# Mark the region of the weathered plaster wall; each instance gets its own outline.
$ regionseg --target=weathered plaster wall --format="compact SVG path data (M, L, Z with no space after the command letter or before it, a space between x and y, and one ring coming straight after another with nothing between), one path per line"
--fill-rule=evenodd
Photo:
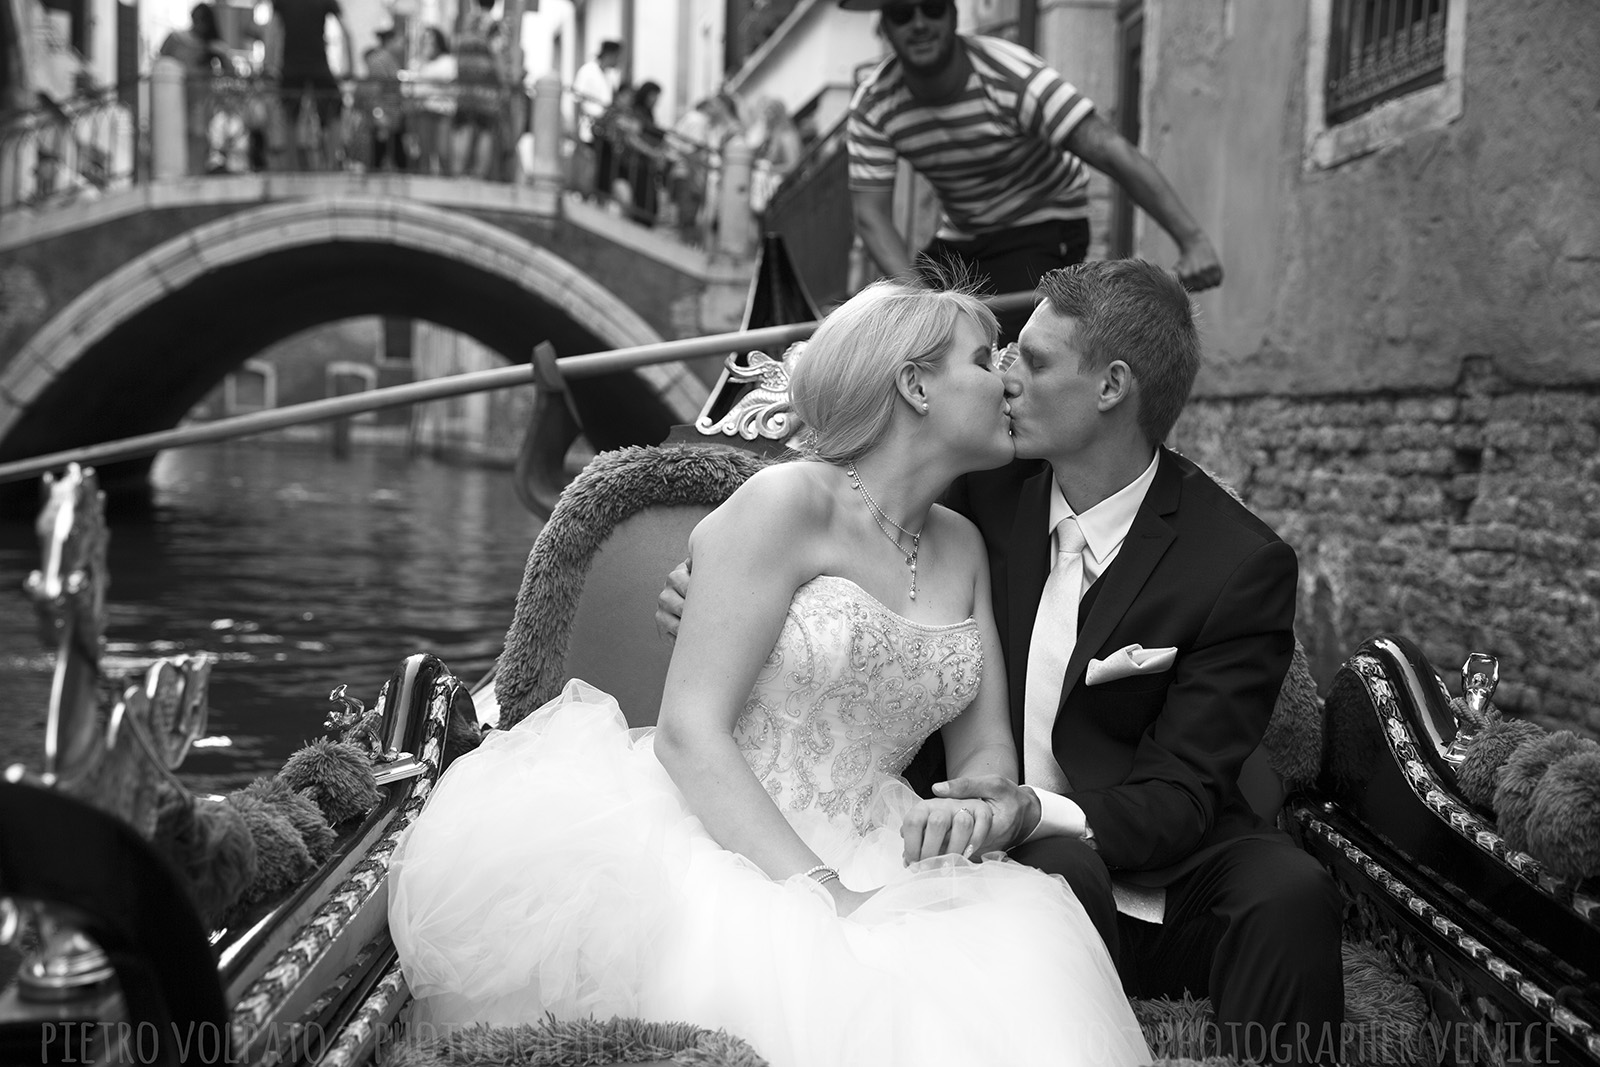
M1502 706L1600 736L1600 464L1600 62L1600 24L1586 0L1468 0L1461 118L1447 126L1322 171L1304 167L1307 5L1261 0L1148 0L1156 35L1148 39L1146 147L1216 239L1228 275L1221 290L1198 298L1209 341L1196 394L1173 442L1230 481L1296 548L1302 561L1298 627L1323 682L1360 640L1386 629L1416 638L1448 680L1470 649L1502 656ZM1155 227L1146 226L1141 251L1161 262L1175 254Z
M1160 35L1149 65L1146 146L1216 239L1229 277L1221 292L1200 298L1211 332L1211 358L1199 384L1203 394L1445 388L1456 380L1463 356L1491 353L1504 376L1541 385L1600 380L1600 201L1600 22L1588 0L1474 0L1467 9L1463 116L1450 126L1329 169L1306 172L1302 164L1307 5L1264 0L1151 0ZM1147 227L1144 248L1158 260L1173 254L1156 227Z
M1038 5L1037 43L1040 55L1066 80L1095 103L1097 113L1115 127L1120 101L1118 80L1117 23L1117 0L1042 0ZM1090 213L1091 235L1090 258L1105 258L1112 208L1112 185L1099 171L1090 170Z

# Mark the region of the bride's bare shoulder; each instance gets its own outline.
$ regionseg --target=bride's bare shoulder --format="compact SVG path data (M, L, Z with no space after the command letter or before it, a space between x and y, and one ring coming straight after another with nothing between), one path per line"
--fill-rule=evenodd
M929 520L937 534L948 541L958 553L983 556L985 549L981 534L973 522L955 511L940 504L935 504L930 512Z
M795 460L771 465L754 474L696 528L695 539L703 540L724 531L737 531L742 538L754 540L765 532L770 540L790 541L798 536L826 528L832 520L842 473L830 465L813 461Z

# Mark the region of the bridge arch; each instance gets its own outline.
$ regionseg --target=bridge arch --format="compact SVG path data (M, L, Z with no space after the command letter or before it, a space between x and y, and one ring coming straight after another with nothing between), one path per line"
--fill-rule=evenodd
M315 325L359 315L391 315L425 319L471 336L513 362L526 362L535 343L549 340L562 355L659 341L658 333L612 291L550 250L467 214L395 197L343 196L273 203L216 219L159 245L94 283L36 332L0 374L0 458L18 458L172 427L229 372L268 345ZM692 421L706 395L706 385L680 365L665 365L573 383L573 397L598 448L660 439L672 425ZM120 465L119 475L142 478L149 462Z

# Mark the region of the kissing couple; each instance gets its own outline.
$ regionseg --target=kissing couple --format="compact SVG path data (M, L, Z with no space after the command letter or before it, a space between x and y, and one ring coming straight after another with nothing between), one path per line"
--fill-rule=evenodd
M1127 259L1052 270L1009 364L1001 366L994 315L972 295L891 281L874 284L827 316L792 370L790 402L808 433L806 458L762 469L697 526L690 540L692 590L682 567L661 602L678 629L656 729L630 732L614 699L582 682L453 764L398 848L391 869L390 925L420 1019L443 1025L620 1015L728 1029L775 1065L1050 1064L1134 1067L1151 1059L1127 996L1210 995L1226 1053L1291 1064L1342 1018L1339 898L1327 873L1252 810L1239 790L1240 767L1261 740L1293 652L1295 553L1195 465L1163 446L1196 377L1201 348L1189 298L1175 278L1150 263ZM901 777L929 738L942 749L944 778L921 797Z

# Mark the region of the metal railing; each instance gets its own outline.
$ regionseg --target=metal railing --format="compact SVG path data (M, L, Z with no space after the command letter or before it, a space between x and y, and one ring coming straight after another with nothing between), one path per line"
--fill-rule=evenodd
M1446 27L1449 11L1449 0L1335 0L1330 37L1325 116L1330 123L1344 122L1398 96L1441 81L1444 76Z
M545 365L536 353L533 362L430 379L274 409L4 463L0 463L0 484L37 477L73 462L88 466L149 456L165 449L218 442L290 427L462 395L536 383L559 391L567 380L580 380L654 365L753 350L781 352L791 343L808 338L819 323L810 321L556 358ZM986 299L997 312L1030 305L1035 295L1020 291Z
M851 201L847 186L848 156L845 143L846 117L842 117L809 147L775 192L765 214L765 229L782 234L797 270L814 299L824 306L838 301L850 292L850 258L855 232Z
M140 163L147 158L147 146L142 143L129 91L113 88L82 95L62 104L41 96L38 107L14 116L0 126L0 211L11 205L90 198L131 185L140 177Z
M688 245L711 247L717 222L719 193L722 188L723 145L698 142L648 121L638 114L569 92L564 100L574 108L576 121L566 128L563 158L567 163L568 186L600 205L614 206L617 213L641 225L671 229Z
M626 112L606 111L587 140L579 140L572 120L584 103L552 77L542 78L533 94L518 86L477 86L418 79L408 71L393 79L346 79L327 87L287 84L248 74L186 77L176 61L164 59L138 83L57 103L42 98L38 107L0 122L0 210L68 203L157 178L215 174L391 171L509 182L532 182L540 140L556 167L546 176L644 226L665 229L691 245L710 247L720 220L725 153L640 121ZM548 91L561 99L541 120L535 97Z

